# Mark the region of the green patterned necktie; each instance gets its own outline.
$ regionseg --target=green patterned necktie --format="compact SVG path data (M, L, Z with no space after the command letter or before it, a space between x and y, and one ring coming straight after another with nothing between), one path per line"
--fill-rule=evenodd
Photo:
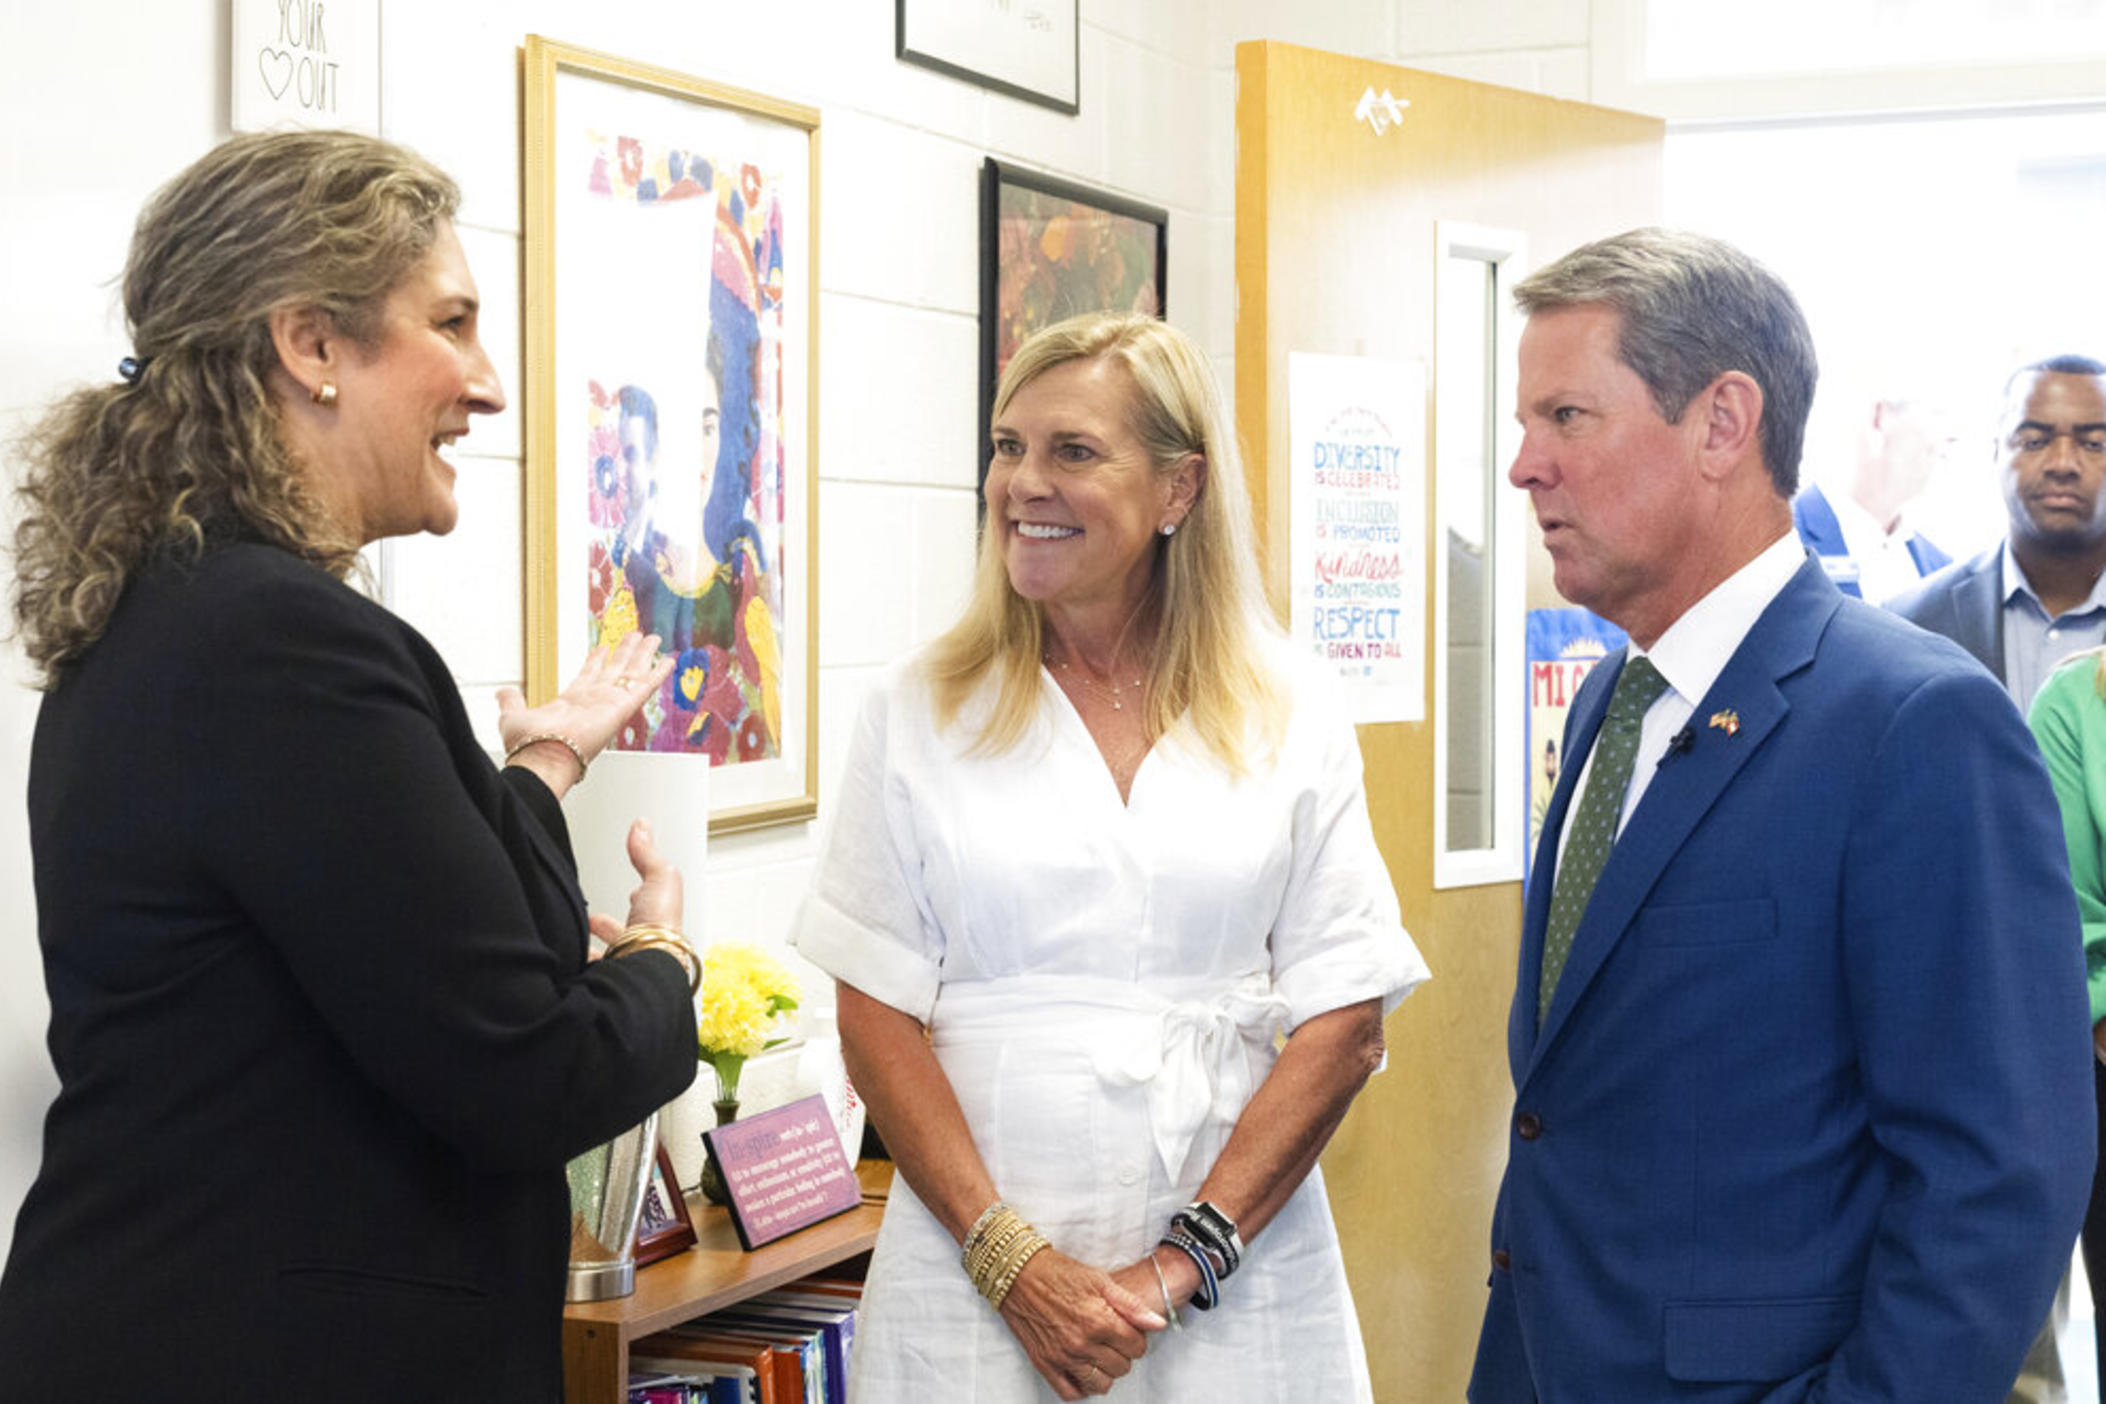
M1640 656L1627 662L1615 683L1604 720L1594 742L1591 765L1576 812L1569 822L1563 850L1558 860L1540 974L1537 1027L1542 1025L1586 907L1613 845L1640 740L1643 718L1668 684L1649 659Z

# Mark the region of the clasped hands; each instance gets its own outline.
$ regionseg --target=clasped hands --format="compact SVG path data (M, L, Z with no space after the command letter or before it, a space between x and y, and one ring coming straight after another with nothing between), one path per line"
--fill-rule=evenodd
M999 1310L1036 1369L1063 1401L1105 1394L1146 1351L1148 1334L1166 1329L1172 1324L1162 1313L1165 1283L1176 1305L1189 1301L1198 1284L1189 1262L1165 1262L1163 1283L1147 1256L1110 1274L1087 1265L1047 1247L1027 1261ZM1163 1258L1182 1260L1182 1253L1166 1253Z

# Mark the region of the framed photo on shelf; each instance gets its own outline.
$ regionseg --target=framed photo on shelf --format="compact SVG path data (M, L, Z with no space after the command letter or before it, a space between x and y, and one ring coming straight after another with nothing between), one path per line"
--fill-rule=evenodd
M696 1235L683 1195L679 1191L667 1149L661 1139L657 1145L652 1173L647 1180L640 1210L634 1257L635 1266L641 1267L683 1250L697 1242Z
M976 459L984 482L995 388L1015 349L1032 333L1072 315L1095 311L1129 311L1164 316L1167 255L1167 211L1117 195L988 159L983 166L981 198L981 346L979 419L975 431Z
M611 748L708 769L711 834L808 819L816 812L816 462L819 116L815 110L529 35L525 44L526 471L525 555L528 694L537 702L552 695L593 649L637 631L657 634L676 666Z
M897 0L896 57L1072 115L1079 111L1079 32L1076 0Z

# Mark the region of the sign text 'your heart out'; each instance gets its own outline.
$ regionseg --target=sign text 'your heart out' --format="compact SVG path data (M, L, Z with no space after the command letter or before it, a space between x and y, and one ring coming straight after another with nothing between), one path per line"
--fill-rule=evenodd
M327 57L329 51L324 26L324 0L277 0L279 24L275 43L260 47L256 59L264 83L273 100L285 100L289 91L302 107L316 111L336 111L338 63Z

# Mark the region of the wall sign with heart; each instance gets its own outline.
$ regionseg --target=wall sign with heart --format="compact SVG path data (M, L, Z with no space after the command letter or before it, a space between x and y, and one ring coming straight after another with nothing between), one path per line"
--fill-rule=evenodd
M266 87L273 99L282 98L292 81L295 67L294 56L288 51L267 47L258 53L258 67Z
M235 0L232 62L233 126L240 131L285 125L340 126L378 132L378 8L379 0Z

